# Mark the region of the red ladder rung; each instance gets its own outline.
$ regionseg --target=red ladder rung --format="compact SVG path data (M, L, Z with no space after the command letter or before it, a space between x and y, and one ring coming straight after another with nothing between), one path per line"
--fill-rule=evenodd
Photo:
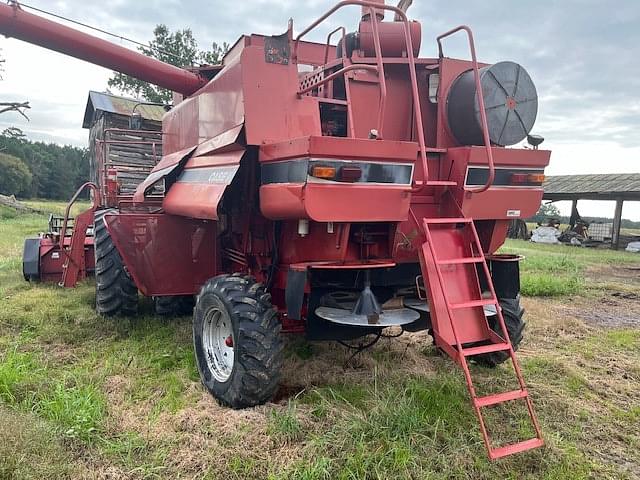
M465 302L449 304L450 308L455 309L471 308L485 306L493 305L497 305L498 302L494 299L484 299L480 300L474 300Z
M464 257L462 258L455 258L440 260L436 261L440 265L446 265L465 264L469 264L480 263L484 261L484 257Z
M511 349L510 344L506 343L497 343L475 347L463 348L462 352L465 357L483 354L495 352L500 351L506 351Z
M513 444L506 445L502 447L491 449L489 453L491 459L496 459L521 452L542 446L544 443L542 439L538 438L531 439L520 442Z
M492 305L496 306L501 325L503 321L498 301L495 295L491 277L483 255L476 257L473 248L478 252L482 252L482 247L472 219L466 218L436 218L428 219L424 218L423 223L426 239L443 294L444 300L451 322L452 331L457 345L455 349L446 343L434 328L434 336L437 344L463 368L469 392L480 423L480 428L489 456L492 460L542 446L544 442L523 381L522 376L509 339L504 339L490 333L492 343L475 347L464 348L461 344L454 319L454 310L459 309L482 307ZM526 399L530 418L536 433L536 438L492 449L489 433L486 428L481 408L518 399ZM521 386L520 390L511 391L480 397L476 397L470 370L465 357L498 351L507 351L513 362L516 376ZM454 303L449 300L441 266L448 264L482 264L486 275L488 276L491 298L482 298ZM471 240L472 246L471 257L461 257L449 259L439 259L436 252L438 245L434 244L430 231L430 224L453 225L463 224L465 228L469 228L473 234ZM423 272L426 267L422 264Z
M454 224L463 223L468 224L473 222L473 220L469 218L428 218L430 219L424 218L424 222L428 224Z
M528 392L525 390L516 390L512 391L489 395L481 397L477 397L473 400L475 405L480 408L515 400L525 398L528 396Z

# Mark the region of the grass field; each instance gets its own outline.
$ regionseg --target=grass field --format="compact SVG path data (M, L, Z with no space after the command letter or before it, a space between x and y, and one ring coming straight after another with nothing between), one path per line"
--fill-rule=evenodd
M281 398L263 407L239 411L222 408L201 388L192 354L190 317L165 319L152 316L149 302L142 305L145 315L134 320L98 317L93 310L93 285L90 280L71 290L24 282L19 268L23 237L45 229L46 215L16 215L0 209L0 426L0 479L82 478L313 479L582 479L587 478L640 479L640 255L511 241L504 249L524 254L522 282L528 327L519 355L545 435L547 447L496 462L488 462L460 371L435 351L427 334L407 334L395 340L384 339L372 349L352 359L343 347L330 343L307 343L299 338L289 338ZM520 411L491 409L490 418L494 435L503 439L528 433ZM505 388L511 378L509 369L472 368L484 392ZM39 203L38 208L61 210L62 204Z

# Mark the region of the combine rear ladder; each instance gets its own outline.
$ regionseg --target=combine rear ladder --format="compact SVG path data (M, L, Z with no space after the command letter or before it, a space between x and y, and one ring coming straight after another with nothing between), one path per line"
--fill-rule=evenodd
M541 446L544 442L522 374L507 332L504 320L473 220L468 218L422 219L426 242L422 246L420 253L421 268L429 296L435 343L462 367L474 410L478 418L482 435L489 456L492 460ZM520 399L524 400L535 432L534 438L494 448L489 436L482 410L493 405ZM520 389L484 396L477 396L468 362L469 357L499 351L508 351ZM483 306L495 305L501 332L500 336L489 328ZM476 269L476 264L481 264L488 284L490 298L483 298ZM452 269L452 265L458 282L463 281L465 286L448 284L442 267ZM465 232L468 242L462 251L471 252L460 255L460 249L452 248L452 243L464 244ZM457 297L464 296L469 298L451 300L452 290ZM434 242L434 231L438 230L439 242ZM465 287L468 295L461 295ZM444 257L438 253L451 253Z

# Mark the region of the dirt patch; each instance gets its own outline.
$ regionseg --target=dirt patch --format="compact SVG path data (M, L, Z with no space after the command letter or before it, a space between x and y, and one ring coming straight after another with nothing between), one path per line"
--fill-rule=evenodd
M585 300L582 305L572 308L572 313L577 317L594 326L606 328L636 328L640 327L640 297L637 293L629 292L614 292L610 294L594 300Z
M598 283L616 283L631 287L636 287L640 286L640 266L623 266L602 264L587 267L585 275L589 280Z

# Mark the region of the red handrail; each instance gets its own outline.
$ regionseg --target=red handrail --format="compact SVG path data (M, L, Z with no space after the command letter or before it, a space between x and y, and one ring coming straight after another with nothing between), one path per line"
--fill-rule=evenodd
M344 26L340 26L335 29L329 33L327 37L327 41L325 47L324 64L326 65L328 61L328 57L330 44L331 39L334 34L340 31L342 32L342 48L341 57L344 61L346 58L346 30Z
M426 147L417 80L417 76L415 68L415 60L413 56L413 47L410 28L408 18L404 11L396 7L369 1L359 0L343 0L334 6L299 34L294 41L294 47L292 57L294 61L297 61L297 56L298 46L301 38L307 34L335 12L343 7L354 5L364 7L368 7L374 11L377 9L387 10L395 13L399 19L400 18L404 26L405 42L407 48L407 52L414 107L414 112L424 180L421 186L425 186L428 180L428 171ZM384 83L384 75L383 64L380 51L379 37L377 29L377 19L374 13L371 18L378 63L382 68L378 73ZM384 105L382 105L381 113L384 113Z
M93 193L91 210L95 211L100 204L100 193L98 188L93 182L86 182L80 186L66 206L63 222L60 233L59 246L60 250L68 256L68 254L64 248L64 240L66 233L70 210L73 205L82 192L88 187Z
M489 175L485 184L482 187L466 189L472 193L480 193L485 191L491 187L495 178L495 168L487 121L483 94L474 41L472 31L468 26L462 25L448 31L437 37L438 48L439 52L439 57L443 58L442 40L447 37L461 31L465 31L467 34L471 55L471 59L473 68L480 113L483 138L486 151L489 168Z

